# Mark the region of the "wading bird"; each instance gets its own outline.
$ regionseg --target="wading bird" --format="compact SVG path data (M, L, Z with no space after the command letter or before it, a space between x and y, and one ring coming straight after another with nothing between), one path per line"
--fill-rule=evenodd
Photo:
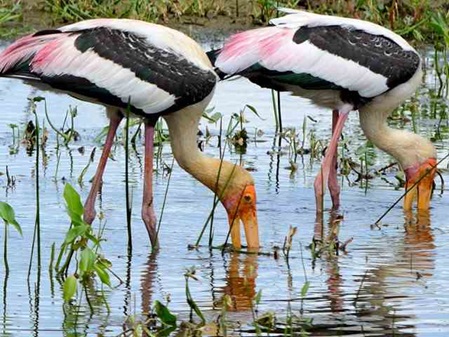
M429 208L436 163L436 150L430 141L414 133L389 128L386 121L391 112L414 93L422 79L422 64L420 56L404 39L386 28L361 20L316 14L288 9L281 9L289 15L271 21L272 26L242 32L231 36L220 50L207 53L221 77L240 75L261 86L308 98L316 105L333 110L333 134L319 172L314 183L317 213L323 210L323 196L327 180L334 209L338 208L340 191L337 179L337 145L345 122L351 110L358 110L362 129L367 138L375 145L395 158L405 172L407 191L420 179L416 187L409 191L404 200L404 210L412 209L415 198L419 209Z
M156 219L153 206L152 176L153 162L153 139L155 122L160 116L165 119L169 128L172 151L179 165L214 192L219 197L227 212L234 246L240 247L240 221L243 222L248 247L259 247L255 186L251 175L241 167L228 162L206 157L198 149L196 141L198 125L203 111L212 97L217 77L207 56L197 43L182 33L159 25L134 20L118 19L98 19L84 21L56 29L44 30L18 40L0 54L0 76L22 79L40 88L62 91L82 100L104 105L110 121L108 133L90 192L85 203L85 221L91 224L95 217L95 200L100 188L103 174L117 128L128 110L135 116L143 118L145 126L145 154L142 217L150 237L153 247L157 247Z

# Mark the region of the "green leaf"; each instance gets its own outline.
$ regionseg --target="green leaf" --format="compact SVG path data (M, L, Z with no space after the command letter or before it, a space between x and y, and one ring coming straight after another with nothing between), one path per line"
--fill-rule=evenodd
M100 243L100 242L96 236L89 233L91 232L89 231L84 234L86 238L90 240L94 245L98 246ZM91 227L89 226L87 226L87 229L91 229Z
M65 242L66 244L71 243L73 243L77 237L83 236L85 233L89 228L89 226L84 224L83 225L77 226L72 227L67 233L65 240Z
M64 283L63 288L63 297L65 302L69 301L75 294L76 292L77 284L77 280L75 276L73 275L72 275L68 277L67 278Z
M176 320L177 320L176 316L172 314L168 308L163 304L160 301L156 300L154 304L154 309L157 316L158 316L162 323L166 324L164 325L176 326Z
M6 224L11 224L22 237L22 230L19 224L16 220L15 218L15 214L14 210L8 203L4 202L0 202L0 217L4 220Z
M203 118L207 119L209 123L215 123L223 117L223 116L220 112L216 112L212 115L208 115L205 113L203 113Z
M80 197L77 191L68 183L66 183L65 186L63 195L66 202L69 214L72 219L75 214L77 217L81 217L83 215L84 209L83 205L82 205Z
M257 111L256 108L250 105L246 104L245 107L246 107L252 111L259 119L264 120L266 120L262 118Z
M109 274L103 265L99 264L95 264L94 267L93 267L96 273L99 277L102 283L108 285L110 288L111 286L110 278Z
M111 268L112 266L112 262L109 260L103 257L99 257L97 261L105 268Z
M80 262L79 267L80 271L85 272L87 272L92 271L96 260L96 254L88 247L87 247L81 252L80 257Z
M102 142L102 141L107 135L109 130L109 126L105 126L97 136L95 137L94 142L98 143Z
M79 226L84 224L83 217L78 214L75 213L68 208L67 209L67 214L69 215L70 219L74 226Z
M255 302L258 306L259 305L261 300L262 294L262 290L259 290L255 297Z
M186 294L186 300L189 306L197 315L201 320L203 325L206 321L204 316L200 309L192 297L190 291L188 284L188 277L192 277L192 275L188 276L186 276L186 290L185 288Z
M305 297L308 291L310 286L310 282L308 281L306 281L303 286L301 290L301 297Z

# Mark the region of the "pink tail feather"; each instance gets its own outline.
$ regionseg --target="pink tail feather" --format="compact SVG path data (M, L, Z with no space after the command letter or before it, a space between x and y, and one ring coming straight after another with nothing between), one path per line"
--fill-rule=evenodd
M251 30L235 34L226 42L219 55L217 58L215 65L223 72L230 75L235 74L262 60L265 54L274 48L280 48L279 43L286 34L290 34L289 30L284 29L277 27L266 27L258 29Z
M54 40L59 34L50 34L48 35L42 35L34 36L32 35L26 36L18 40L10 46L0 54L0 74L9 74L13 73L18 70L16 67L24 62L30 62L33 56L46 46L48 42Z

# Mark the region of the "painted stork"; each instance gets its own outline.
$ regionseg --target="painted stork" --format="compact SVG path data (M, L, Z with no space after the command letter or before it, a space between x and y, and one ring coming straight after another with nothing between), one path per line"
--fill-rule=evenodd
M153 246L157 247L156 219L153 204L152 178L153 160L153 139L155 122L160 116L165 119L169 128L172 151L179 165L215 193L219 197L227 212L231 229L231 238L234 246L241 247L240 221L243 223L248 247L255 248L259 245L255 187L251 175L241 167L228 162L207 157L198 150L196 140L199 121L203 112L213 95L217 77L207 56L197 43L182 33L169 28L140 21L123 19L98 19L79 22L56 29L44 30L19 39L0 54L0 76L18 78L40 87L64 92L80 99L104 105L110 121L108 133L90 192L85 203L85 221L91 224L95 217L95 200L100 188L103 174L117 128L128 108L134 116L143 118L145 125L145 154L142 216Z
M429 208L436 163L436 150L430 141L414 133L389 128L386 121L391 112L414 93L422 80L422 61L417 52L401 37L387 29L372 23L356 19L322 15L289 9L281 9L289 15L271 20L271 26L242 32L231 36L220 50L207 53L221 77L240 75L261 86L290 93L310 99L317 106L333 109L333 134L314 184L317 212L322 212L323 196L327 180L334 210L338 208L340 191L337 180L337 145L345 122L351 110L358 110L361 126L367 138L375 145L395 158L405 172L407 191L420 179L419 183L404 198L404 210L411 209L416 198L418 210Z

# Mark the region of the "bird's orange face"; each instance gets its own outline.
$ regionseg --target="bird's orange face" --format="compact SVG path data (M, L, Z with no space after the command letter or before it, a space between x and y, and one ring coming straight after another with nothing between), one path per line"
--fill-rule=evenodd
M428 210L430 206L430 201L432 193L434 179L436 172L436 158L430 158L423 163L405 169L406 179L406 190L409 191L404 198L404 211L412 210L414 201L417 200L417 206L418 210Z
M248 248L259 248L259 242L258 225L256 209L256 193L254 185L247 185L240 194L233 194L222 201L227 211L231 234L232 243L235 248L241 248L240 222L244 223L243 224Z

